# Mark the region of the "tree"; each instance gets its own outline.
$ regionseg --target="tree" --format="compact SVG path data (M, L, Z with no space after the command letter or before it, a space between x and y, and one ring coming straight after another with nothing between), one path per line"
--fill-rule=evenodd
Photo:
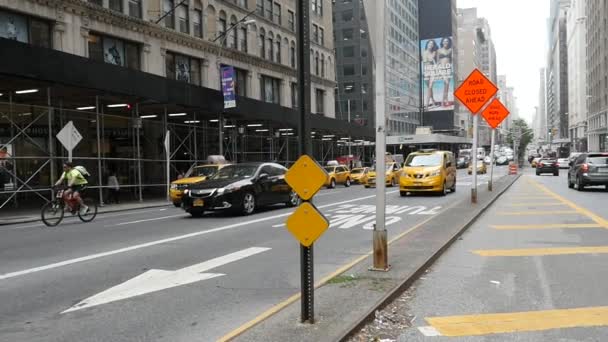
M510 130L507 138L507 142L512 146L515 140L519 140L518 153L518 160L523 159L526 149L528 145L532 141L534 137L533 130L529 128L526 122L522 119L518 119L513 121L512 126Z

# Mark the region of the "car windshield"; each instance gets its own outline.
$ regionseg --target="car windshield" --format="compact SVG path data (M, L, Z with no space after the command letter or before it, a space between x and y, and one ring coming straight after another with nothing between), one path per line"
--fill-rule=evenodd
M236 179L249 178L254 176L259 166L253 165L230 165L222 168L216 174L212 176L212 179Z
M427 166L440 166L442 163L442 156L438 154L433 154L431 155L421 155L409 156L406 162L406 166L412 167Z
M331 173L335 171L335 167L333 166L326 166L325 168L326 172Z
M385 171L389 171L393 169L392 168L394 164L392 163L387 163L385 166ZM376 165L374 164L371 168L370 170L375 172L376 170Z
M218 169L218 167L214 166L203 166L199 167L195 167L189 175L185 175L188 177L209 177L216 173Z
M363 173L364 170L362 169L353 169L352 171L351 169L351 174L358 174Z
M557 161L550 159L544 159L540 160L540 163L549 164L557 163L555 162Z
M587 163L595 165L607 165L608 163L608 156L598 156L594 157L588 157L587 162Z

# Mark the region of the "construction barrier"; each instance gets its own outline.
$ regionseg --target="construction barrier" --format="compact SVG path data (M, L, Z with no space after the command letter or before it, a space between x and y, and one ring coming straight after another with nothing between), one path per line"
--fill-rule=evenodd
M510 162L509 167L509 175L516 175L518 169L517 164L513 163L515 162Z

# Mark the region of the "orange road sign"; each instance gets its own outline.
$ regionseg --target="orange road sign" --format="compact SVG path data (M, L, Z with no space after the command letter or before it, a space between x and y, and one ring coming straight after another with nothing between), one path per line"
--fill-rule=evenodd
M474 116L496 93L498 89L486 76L477 69L475 69L459 87L454 93L455 97L469 109Z
M482 112L483 117L490 126L494 129L496 129L504 119L508 116L510 112L508 110L499 100L495 98Z

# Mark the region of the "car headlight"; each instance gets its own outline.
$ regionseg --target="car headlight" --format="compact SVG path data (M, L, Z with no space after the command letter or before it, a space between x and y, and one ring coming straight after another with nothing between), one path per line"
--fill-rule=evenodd
M217 194L220 195L224 194L225 193L230 193L236 191L240 189L240 186L227 186L229 187L221 188L217 189Z
M173 183L169 186L171 187L169 188L174 190L178 188L178 185Z
M432 171L429 175L431 177L433 177L441 175L441 170L436 170Z
M184 190L184 195L188 195L190 191L187 189Z

